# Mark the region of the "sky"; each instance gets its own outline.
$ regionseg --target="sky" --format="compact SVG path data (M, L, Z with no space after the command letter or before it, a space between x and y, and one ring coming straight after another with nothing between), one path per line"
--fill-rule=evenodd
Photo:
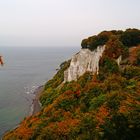
M127 28L136 28L140 29L140 14L139 8L140 4L140 0L0 0L0 46L16 46L20 47L21 46L41 46L48 47L65 46L69 47L74 46L80 46L81 40L88 37L98 33L104 30L120 29L124 30Z

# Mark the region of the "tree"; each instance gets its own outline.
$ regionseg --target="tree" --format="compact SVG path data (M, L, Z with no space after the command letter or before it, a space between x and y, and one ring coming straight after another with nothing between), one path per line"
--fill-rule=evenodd
M138 45L139 43L140 45L140 30L136 29L128 29L123 33L122 34L120 37L120 40L124 45L129 47Z

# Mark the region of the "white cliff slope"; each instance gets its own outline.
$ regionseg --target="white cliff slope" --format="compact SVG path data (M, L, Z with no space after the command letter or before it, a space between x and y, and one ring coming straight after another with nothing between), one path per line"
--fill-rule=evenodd
M64 72L64 82L69 82L73 80L77 80L77 78L81 76L86 72L92 72L93 74L97 72L98 74L99 68L99 61L105 49L105 45L103 46L99 46L93 51L88 50L90 49L81 49L79 53L75 54L72 58L71 61L69 68Z
M116 59L117 64L120 65L120 64L122 60L122 55L121 55L117 58L119 59Z

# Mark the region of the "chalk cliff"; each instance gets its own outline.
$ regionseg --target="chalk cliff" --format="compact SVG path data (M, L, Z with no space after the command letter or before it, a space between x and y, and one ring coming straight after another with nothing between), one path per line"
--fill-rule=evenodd
M140 30L133 29L129 29L125 31L106 31L102 32L98 35L93 36L83 40L82 43L82 48L79 53L75 54L70 61L66 61L61 64L59 69L53 78L44 85L44 90L40 95L40 102L42 106L41 111L31 116L25 118L15 129L5 133L2 139L5 140L63 140L86 140L84 139L93 140L104 140L102 139L110 140L112 137L116 140L136 140L140 139L140 92L140 52L139 54L140 46ZM91 73L97 73L100 75L93 75ZM121 68L117 66L121 64ZM100 69L99 66L99 60L100 62ZM72 82L65 82L70 81Z
M99 61L105 49L105 45L101 46L99 46L93 51L88 50L90 49L81 49L80 52L79 52L72 57L71 62L69 67L64 73L64 82L68 81L69 82L73 80L77 80L77 78L81 76L86 72L91 72L95 73L97 72L98 74L99 68Z

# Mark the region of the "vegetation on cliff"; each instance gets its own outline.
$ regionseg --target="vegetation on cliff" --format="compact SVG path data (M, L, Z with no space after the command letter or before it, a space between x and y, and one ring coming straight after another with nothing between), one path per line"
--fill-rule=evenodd
M120 31L115 31L105 32L99 33L100 37L94 37L87 40L91 40L94 38L98 38L95 44L102 45L97 42L106 43L106 48L100 61L100 69L98 75L87 72L76 81L68 82L64 83L64 71L69 67L70 61L66 62L62 64L60 69L57 73L53 78L53 79L47 82L43 93L40 98L42 104L42 108L41 112L37 113L36 115L25 118L21 123L19 127L6 134L4 137L4 140L16 140L20 139L27 140L95 140L138 140L140 137L140 68L140 48L139 44L140 38L139 34L132 33L134 32L139 32L139 30L133 29L129 29L124 32ZM119 67L115 59L122 55L122 60ZM125 36L130 36L132 41L128 43ZM137 45L135 47L132 45ZM86 48L86 45L83 47Z
M119 31L114 30L110 31L104 31L100 33L97 35L92 36L86 39L83 39L81 43L82 48L89 48L91 50L95 50L93 49L97 48L97 46L106 44L111 37L114 36L125 46L128 48L128 47L135 46L139 44L140 44L140 30L136 29L127 29L126 31L118 30Z

